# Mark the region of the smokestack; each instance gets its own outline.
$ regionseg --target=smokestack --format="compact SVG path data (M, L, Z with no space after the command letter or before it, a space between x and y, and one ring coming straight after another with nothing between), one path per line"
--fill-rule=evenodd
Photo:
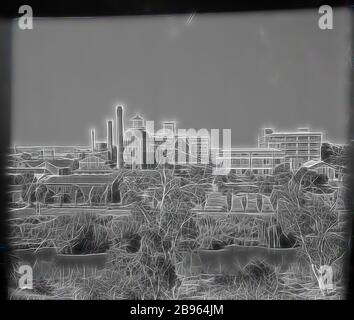
M91 130L91 142L92 154L95 150L95 130Z
M108 121L107 122L107 143L109 155L109 160L112 160L113 142L113 124L111 120L110 120Z
M116 111L117 115L116 134L117 141L116 139L117 147L117 169L119 169L123 168L123 153L124 149L123 146L123 107L118 105Z

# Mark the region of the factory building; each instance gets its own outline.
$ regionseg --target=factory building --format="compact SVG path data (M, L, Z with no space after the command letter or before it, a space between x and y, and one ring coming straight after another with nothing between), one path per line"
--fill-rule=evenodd
M79 169L75 172L78 173L91 173L108 172L113 171L107 163L107 161L102 158L101 157L92 155L85 158L79 161Z
M125 132L124 145L124 152L125 158L123 159L126 166L136 169L147 169L153 167L153 164L148 164L146 148L147 146L147 135L145 119L138 114L137 114L129 120L129 125L127 131Z
M87 159L82 158L80 170L89 170L88 167L97 168L96 163L101 163L99 166L102 170L104 166L103 161L108 159L111 163L115 160L116 168L154 169L159 162L155 156L158 148L168 140L164 133L173 134L174 145L170 147L175 149L173 153L174 159L166 162L181 164L201 164L208 165L210 160L210 138L208 134L201 134L192 129L186 130L182 130L178 134L175 121L163 121L162 128L158 134L154 132L148 132L145 119L141 115L137 114L130 119L127 130L124 130L124 115L122 106L116 106L116 119L115 123L116 141L113 141L113 120L107 120L107 134L106 141L97 141L96 133L94 129L91 130L91 156L100 157L102 161L90 161L94 158ZM165 151L163 156L165 158Z
M123 168L123 153L124 149L123 140L123 132L124 128L123 121L123 106L116 106L116 141L114 144L113 137L113 120L107 120L107 130L106 141L97 141L95 129L91 129L91 156L95 156L100 158L111 162L115 161L117 168ZM86 162L84 160L83 164Z
M45 187L45 195L43 198L45 202L63 204L68 203L98 205L106 205L109 203L120 203L120 190L119 192L120 177L118 173L111 173L109 174L76 174L64 176L48 176L41 179L39 183Z

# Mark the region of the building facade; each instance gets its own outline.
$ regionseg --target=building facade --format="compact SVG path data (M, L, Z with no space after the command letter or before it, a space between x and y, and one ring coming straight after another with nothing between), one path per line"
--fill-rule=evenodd
M136 115L130 119L130 124L127 131L125 131L124 144L124 161L126 166L133 168L146 169L150 169L163 162L165 163L185 165L186 164L209 164L210 156L210 139L209 135L192 130L187 130L181 129L181 133L177 130L175 121L163 121L162 128L158 133L152 132L148 132L146 125L145 119L139 115Z
M276 148L285 151L285 157L288 162L290 162L293 169L297 169L304 163L310 160L321 160L321 156L322 132L315 132L311 131L307 128L300 128L296 131L288 132L279 132L275 131L271 128L265 128L258 140L258 146L261 148Z
M43 190L45 190L42 197L36 196L37 198L41 198L44 203L76 204L105 205L109 203L120 203L120 196L119 185L121 180L119 175L116 171L115 173L105 174L77 174L62 176L48 176L41 179L38 186L44 186Z
M273 174L275 167L285 162L285 151L273 148L232 148L229 155L225 154L224 152L222 156L217 157L216 164L217 168L222 168L227 171L233 170L237 175L244 175L248 172L258 175L265 174Z

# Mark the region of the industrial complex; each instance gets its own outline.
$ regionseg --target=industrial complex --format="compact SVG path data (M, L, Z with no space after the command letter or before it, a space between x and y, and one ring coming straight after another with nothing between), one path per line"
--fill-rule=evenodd
M272 175L283 168L294 171L304 167L327 176L330 181L342 180L342 171L321 160L322 132L312 132L307 127L289 132L278 132L270 128L264 128L258 140L258 146L244 147L235 147L228 145L215 148L215 142L207 130L177 129L175 121L164 121L161 128L155 131L153 121L146 121L141 115L137 114L130 118L126 127L124 108L120 105L115 108L115 121L107 120L107 134L104 140L98 140L94 129L90 129L90 146L14 146L9 155L8 174L13 182L10 192L10 202L15 207L22 202L30 202L47 204L72 205L106 206L110 204L119 204L121 200L119 184L124 180L121 176L122 170L154 170L162 166L173 165L179 174L188 172L190 166L205 168L211 168L214 175L227 175L231 172L240 177L252 175ZM231 201L236 204L238 198Z

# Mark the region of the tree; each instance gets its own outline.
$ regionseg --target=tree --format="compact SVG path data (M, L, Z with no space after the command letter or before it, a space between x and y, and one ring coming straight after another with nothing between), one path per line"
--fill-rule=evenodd
M349 159L349 146L342 145L330 143L323 143L321 147L321 157L324 162L334 165L344 166L348 165Z
M36 193L35 195L36 197L36 201L39 202L44 202L46 193L47 191L47 187L44 185L43 184L39 185L36 189Z
M275 175L283 173L291 173L290 167L289 163L284 163L277 165L274 169L274 173Z
M321 198L315 204L308 206L304 200L304 190L303 181L305 185L317 179L323 182L322 178L316 173L306 170L299 170L294 178L290 180L288 184L284 185L279 193L278 201L282 199L282 205L279 214L281 227L285 234L293 234L300 246L300 254L299 258L304 258L308 262L317 281L320 285L321 277L318 271L324 266L330 266L344 255L347 249L347 240L338 229L338 215L334 208Z
M48 191L45 194L44 199L44 203L54 203L54 192L50 190L46 190Z

